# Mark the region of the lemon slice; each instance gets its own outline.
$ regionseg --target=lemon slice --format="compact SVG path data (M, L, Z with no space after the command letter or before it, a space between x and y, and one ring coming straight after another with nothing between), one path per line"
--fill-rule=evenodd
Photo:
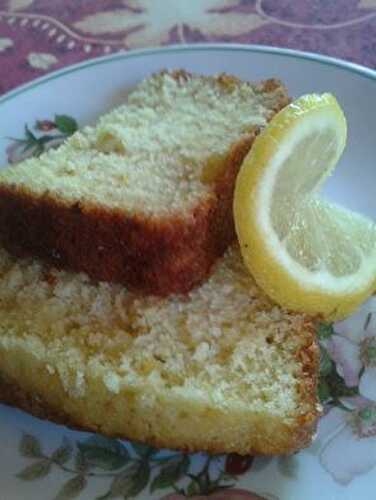
M329 94L303 96L279 112L256 140L242 166L236 182L234 205L235 224L244 261L258 283L271 298L284 307L294 310L317 314L329 319L342 318L351 312L374 290L376 281L376 224L367 218L323 199L318 196L319 187L335 166L344 148L346 141L346 120L335 98Z

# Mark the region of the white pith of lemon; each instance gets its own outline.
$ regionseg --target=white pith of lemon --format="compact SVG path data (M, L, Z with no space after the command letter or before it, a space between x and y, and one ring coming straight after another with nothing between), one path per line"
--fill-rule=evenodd
M346 120L335 98L329 94L313 94L301 97L280 111L258 137L243 163L237 179L234 200L234 210L235 224L244 260L257 282L271 298L281 305L289 309L322 315L330 319L342 318L351 312L374 290L376 279L376 224L366 217L329 202L319 196L319 188L338 162L346 143Z

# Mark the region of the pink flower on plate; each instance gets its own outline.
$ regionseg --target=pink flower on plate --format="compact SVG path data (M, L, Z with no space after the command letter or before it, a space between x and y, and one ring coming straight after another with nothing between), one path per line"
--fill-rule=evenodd
M347 485L355 476L369 472L376 464L376 404L361 397L354 397L344 401L348 407L349 411L338 408L334 408L320 421L319 430L320 441L324 440L324 444L319 453L319 458L322 465L339 484Z
M36 129L40 131L45 132L50 131L56 129L56 125L53 121L49 120L37 120L35 126Z
M376 296L373 296L350 318L335 325L333 334L327 342L326 347L330 356L335 363L337 372L344 380L347 387L358 387L359 396L339 398L344 408L332 408L319 424L319 439L324 442L319 452L320 462L336 481L342 484L347 484L357 475L369 472L376 464Z
M204 500L208 499L213 500L266 500L265 498L260 496L256 494L243 489L233 488L229 488L227 489L223 489L212 493L208 495L196 495L188 498L192 500ZM168 495L160 499L162 500L184 500L188 497L182 494L173 493Z
M372 296L350 319L337 323L334 329L336 333L329 339L327 347L329 353L331 357L336 364L337 371L344 379L347 386L350 387L359 386L359 393L366 398L376 401L376 296Z

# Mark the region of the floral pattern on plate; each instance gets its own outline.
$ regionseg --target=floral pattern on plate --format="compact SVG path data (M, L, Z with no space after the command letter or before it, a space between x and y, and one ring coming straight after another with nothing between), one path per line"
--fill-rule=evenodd
M134 443L125 443L95 434L84 441L78 441L73 444L65 436L59 447L50 454L44 453L42 445L36 437L24 433L19 445L19 453L32 462L17 474L17 478L26 481L40 480L49 474L55 468L59 468L68 474L68 478L61 486L54 499L65 500L77 497L84 489L92 477L103 479L103 487L108 489L97 496L97 500L135 497L146 488L154 495L160 490L173 489L174 493L163 496L162 500L177 500L188 497L196 499L211 498L215 500L265 500L274 498L273 495L262 496L246 490L234 487L238 476L245 473L251 467L252 457L241 457L236 455L218 456L191 455L175 452L160 451L145 445Z

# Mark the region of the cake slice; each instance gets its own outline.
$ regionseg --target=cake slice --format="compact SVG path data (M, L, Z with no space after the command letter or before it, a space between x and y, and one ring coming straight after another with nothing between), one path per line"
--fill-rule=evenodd
M0 243L16 256L33 256L44 259L63 269L86 272L93 279L122 283L133 290L162 295L189 290L207 276L212 265L234 238L232 207L234 183L237 172L256 135L272 116L288 102L285 89L276 79L252 84L227 75L209 77L192 75L182 70L155 74L140 83L129 96L126 104L101 117L95 127L87 127L75 134L56 150L50 150L38 158L29 159L0 171Z
M228 249L223 258L217 261L213 273L207 282L183 296L176 295L165 298L152 296L141 297L116 284L103 283L93 284L86 275L46 268L40 262L29 259L16 259L2 249L0 255L0 400L20 407L38 416L84 429L145 442L155 446L195 451L280 454L291 452L310 443L319 411L316 390L318 358L313 319L305 315L290 313L273 304L256 285L242 263L239 250L237 246Z

